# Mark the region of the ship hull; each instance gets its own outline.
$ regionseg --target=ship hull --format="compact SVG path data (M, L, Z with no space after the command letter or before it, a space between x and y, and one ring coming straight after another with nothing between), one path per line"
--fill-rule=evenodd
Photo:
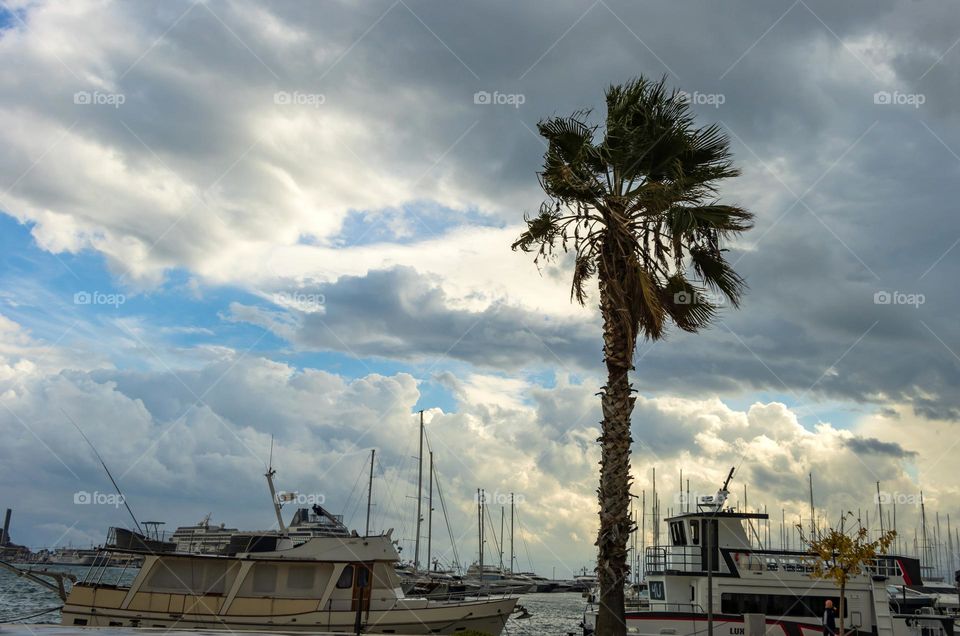
M665 633L674 636L691 636L704 634L707 630L707 620L705 615L697 613L673 612L627 612L625 617L628 633L644 636L660 636ZM771 636L823 636L823 630L819 624L797 620L768 618L766 633ZM715 636L743 636L745 632L744 616L716 614L713 621ZM594 632L594 626L588 618L584 624L584 636L591 636ZM848 634L865 636L871 633L848 629Z
M227 631L260 631L295 632L342 631L353 632L357 615L355 610L302 611L307 603L274 599L268 613L258 614L260 603L245 603L239 599L231 607L231 614L217 614L217 600L209 597L189 597L171 600L176 609L185 608L185 612L155 611L151 609L125 609L103 597L101 589L95 595L76 587L62 610L62 624L71 626L222 630ZM515 597L496 600L468 601L451 603L433 602L408 599L409 603L399 602L393 606L361 612L362 633L452 634L468 630L499 636L516 603Z

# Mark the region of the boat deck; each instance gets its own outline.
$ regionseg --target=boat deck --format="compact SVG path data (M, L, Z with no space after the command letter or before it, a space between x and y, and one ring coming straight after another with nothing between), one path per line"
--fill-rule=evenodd
M56 624L22 624L0 623L0 634L18 636L92 636L97 633L106 636L128 636L132 634L153 634L171 636L195 636L201 631L205 633L218 633L218 630L207 629L201 630L183 630L160 628L100 627L63 626ZM304 632L262 631L252 631L233 629L226 630L222 633L236 634L274 636L285 634L304 636ZM311 631L309 636L343 636L344 632L333 632ZM406 636L399 632L393 636Z

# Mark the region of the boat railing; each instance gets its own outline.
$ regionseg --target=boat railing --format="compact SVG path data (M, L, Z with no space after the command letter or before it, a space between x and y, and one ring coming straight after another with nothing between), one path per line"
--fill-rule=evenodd
M645 552L645 571L649 573L663 573L671 571L688 572L703 572L702 554L700 546L668 546L666 547L648 547Z
M698 603L685 603L658 601L650 601L650 610L674 612L701 614L706 614L706 610Z
M416 596L399 599L394 596L386 596L380 597L372 596L369 601L364 600L364 606L370 604L372 610L381 611L387 606L394 608L401 605L406 601L426 600L430 602L439 602L462 603L481 600L491 600L506 599L516 595L504 594L470 594L466 595L451 593L445 596L433 595L426 597ZM322 611L348 611L355 610L357 601L351 598L329 599Z

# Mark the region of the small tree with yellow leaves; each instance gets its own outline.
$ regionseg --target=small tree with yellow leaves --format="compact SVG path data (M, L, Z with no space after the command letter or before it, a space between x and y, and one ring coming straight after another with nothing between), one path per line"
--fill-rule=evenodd
M838 528L830 528L807 537L801 525L797 526L803 542L807 547L808 553L818 558L814 564L813 577L833 580L840 590L839 621L838 632L840 636L844 636L845 590L849 579L862 573L864 566L881 554L886 554L897 533L893 530L882 533L878 539L871 541L867 529L858 523L856 528L846 529L846 521L853 518L852 511L841 516Z

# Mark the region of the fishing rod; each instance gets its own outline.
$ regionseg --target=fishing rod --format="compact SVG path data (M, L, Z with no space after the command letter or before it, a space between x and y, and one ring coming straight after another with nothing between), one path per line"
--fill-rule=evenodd
M93 444L87 437L79 426L61 406L60 410L64 415L74 426L93 451L100 462L121 499L133 522L139 533L143 535L143 531L126 499L105 462Z

